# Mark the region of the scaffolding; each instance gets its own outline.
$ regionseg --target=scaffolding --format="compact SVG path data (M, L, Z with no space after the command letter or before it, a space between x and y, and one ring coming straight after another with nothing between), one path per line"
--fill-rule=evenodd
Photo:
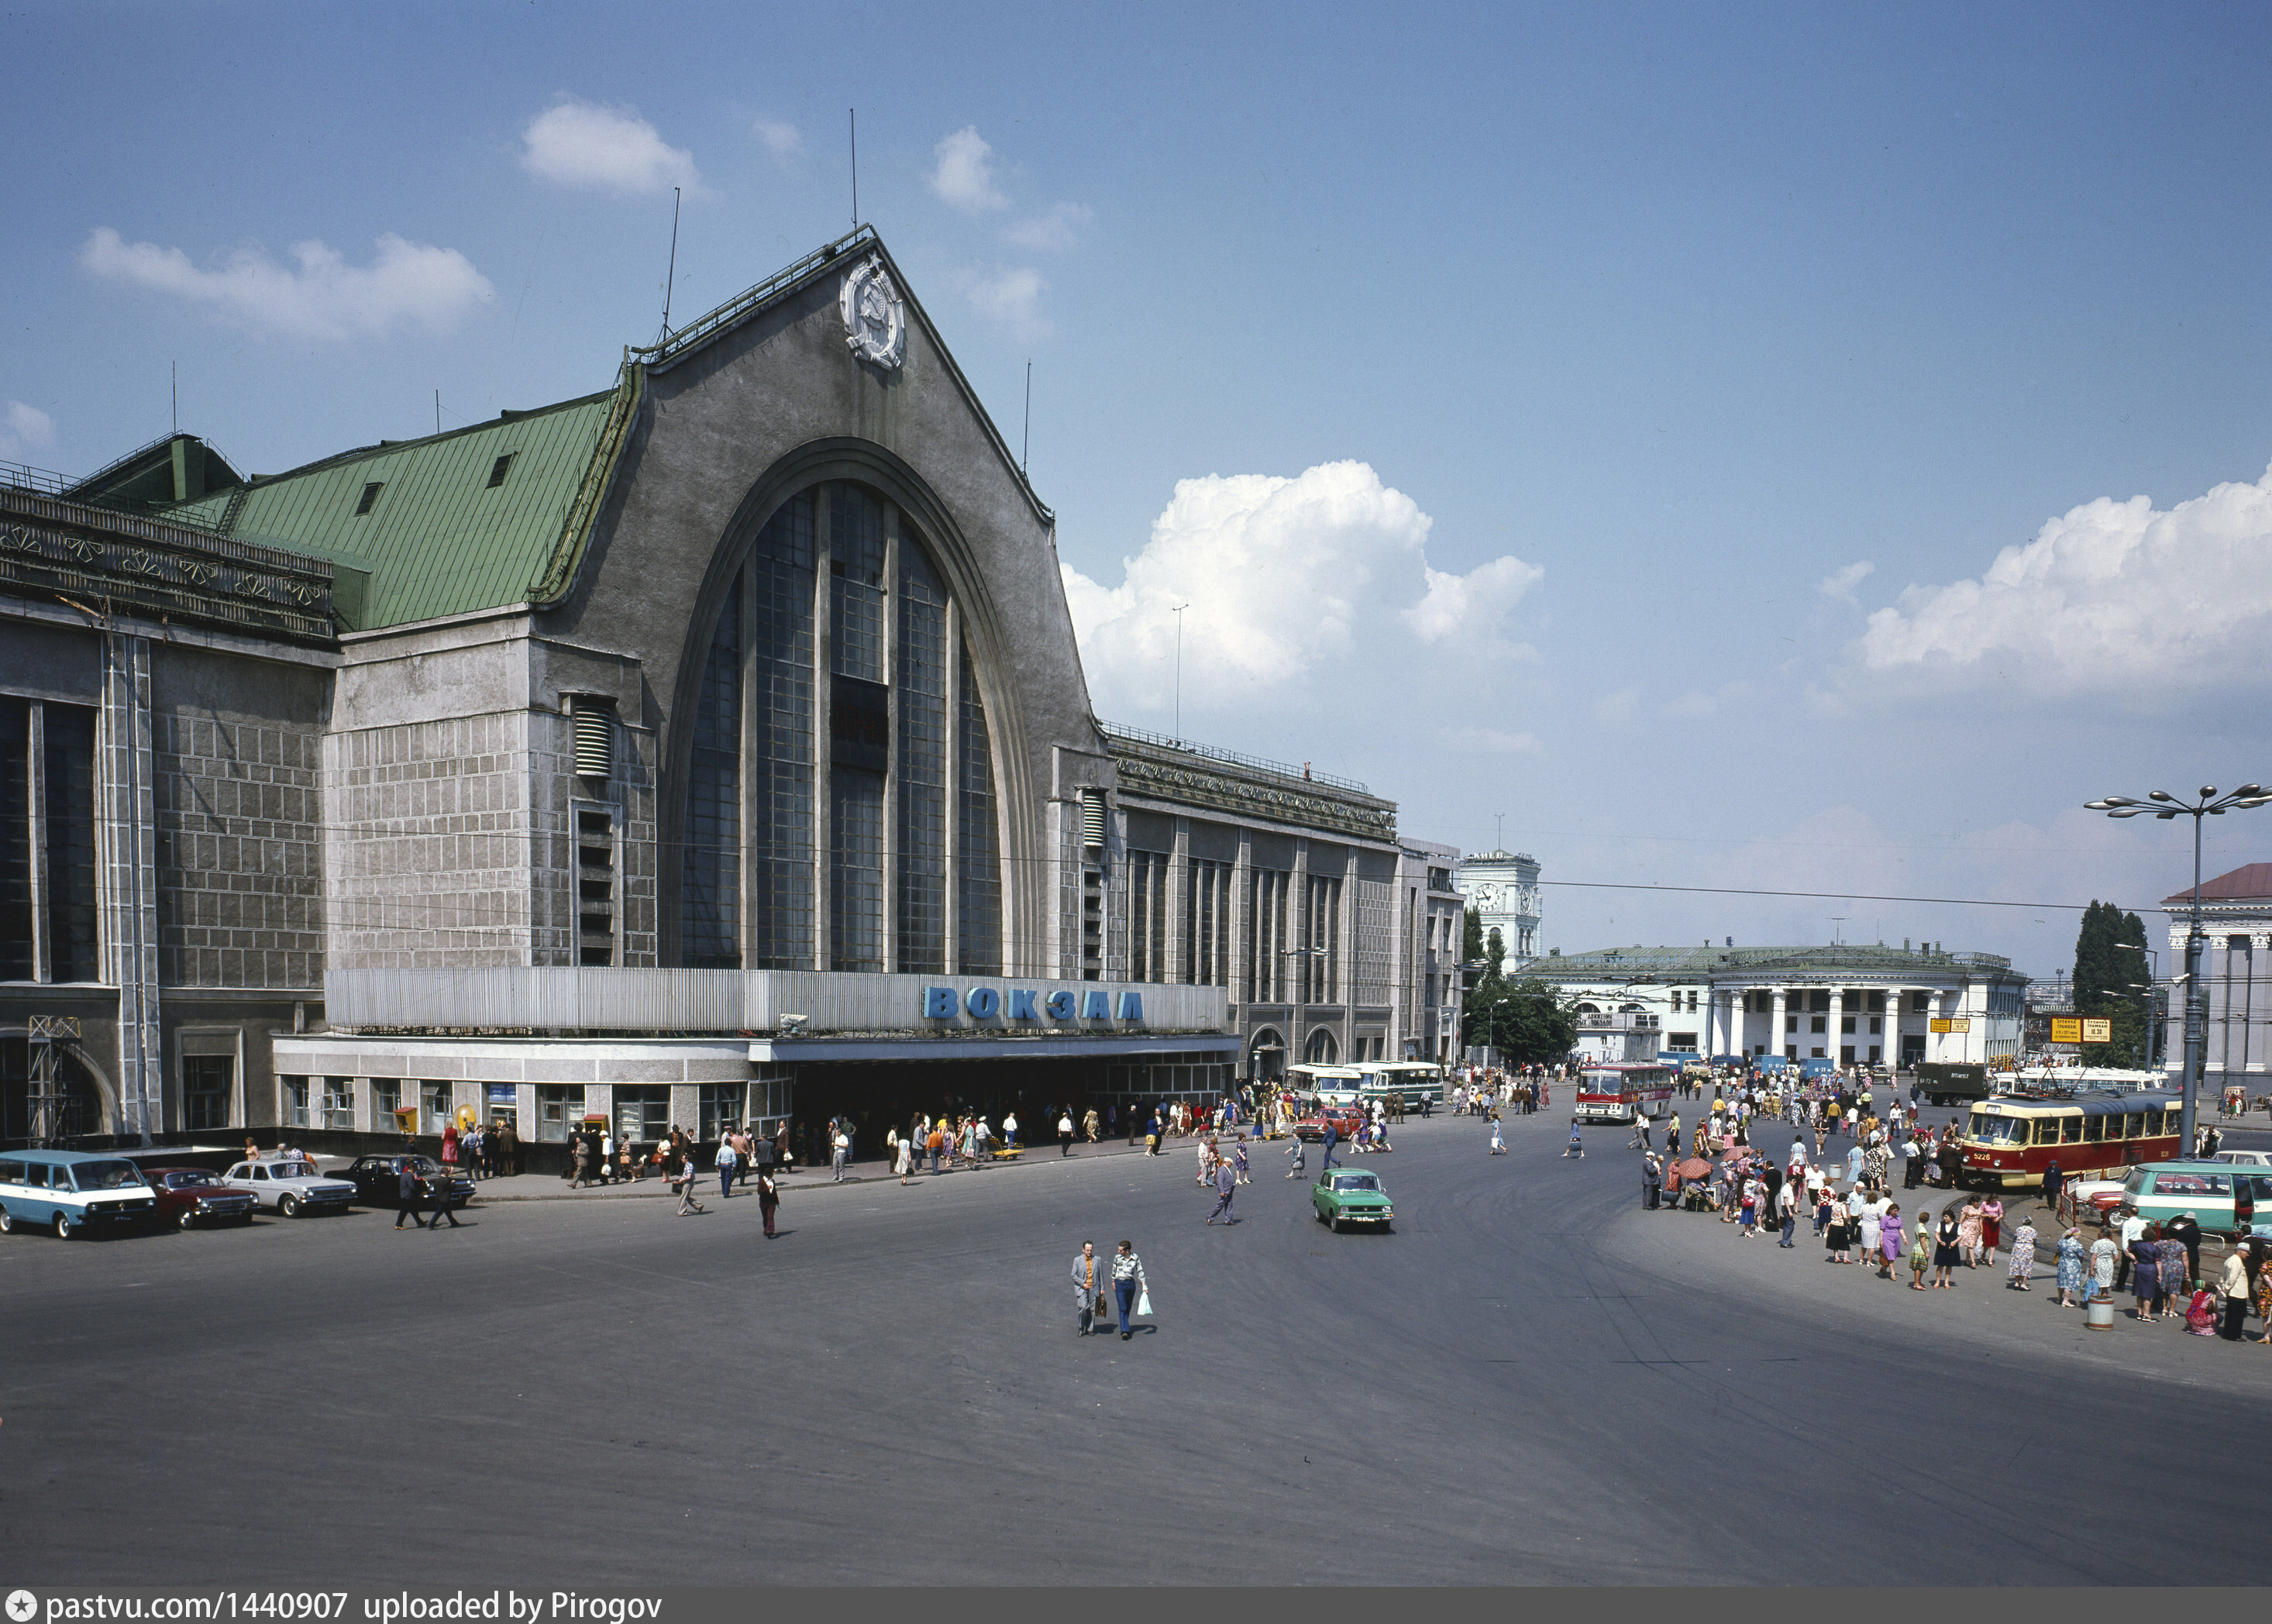
M58 1075L59 1053L65 1046L75 1046L83 1035L77 1017L34 1015L29 1020L28 1144L34 1148L58 1148L78 1131L76 1106Z

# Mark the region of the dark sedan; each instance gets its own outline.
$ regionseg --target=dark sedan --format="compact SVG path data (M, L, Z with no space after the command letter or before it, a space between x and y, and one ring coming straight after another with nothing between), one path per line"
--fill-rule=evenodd
M250 1225L258 1203L252 1194L227 1185L218 1174L206 1169L188 1167L149 1167L143 1172L156 1199L159 1217L185 1231L204 1224L228 1221Z
M360 1204L381 1208L401 1208L400 1169L407 1161L418 1182L420 1204L430 1203L440 1196L446 1177L453 1205L462 1205L475 1194L475 1181L462 1172L445 1172L442 1166L423 1155L392 1154L361 1156L349 1166L332 1175L355 1183Z

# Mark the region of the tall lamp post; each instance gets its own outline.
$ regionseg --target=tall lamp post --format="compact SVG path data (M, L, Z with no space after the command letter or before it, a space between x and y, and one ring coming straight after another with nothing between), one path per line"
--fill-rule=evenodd
M2143 800L2117 795L2085 803L2088 809L2100 810L2117 819L2150 814L2165 822L2185 815L2194 820L2194 884L2186 950L2185 1047L2182 1103L2181 1156L2194 1154L2197 1098L2203 1071L2207 1017L2205 984L2201 974L2201 960L2205 943L2201 914L2202 819L2236 808L2249 809L2272 803L2272 792L2251 782L2220 798L2215 786L2201 786L2198 801L2186 802L2157 789Z

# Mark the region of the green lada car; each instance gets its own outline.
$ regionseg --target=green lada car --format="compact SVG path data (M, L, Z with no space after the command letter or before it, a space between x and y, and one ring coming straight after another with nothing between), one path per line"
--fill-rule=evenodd
M1369 1224L1389 1229L1394 1209L1375 1173L1336 1168L1327 1171L1312 1187L1313 1203L1319 1218L1338 1233L1347 1225Z

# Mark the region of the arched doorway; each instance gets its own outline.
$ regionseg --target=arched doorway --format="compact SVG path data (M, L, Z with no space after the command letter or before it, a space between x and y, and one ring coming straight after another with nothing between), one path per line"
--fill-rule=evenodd
M1304 1046L1304 1061L1310 1064L1337 1064L1338 1041L1331 1029L1319 1026L1309 1036Z
M1275 1028L1265 1027L1256 1032L1249 1046L1249 1076L1258 1080L1274 1082L1282 1078L1284 1071L1286 1047L1283 1036Z
M56 1079L63 1096L56 1133L44 1142L64 1148L82 1138L111 1131L106 1110L106 1092L92 1070L76 1052L67 1050L57 1057ZM26 1030L0 1032L0 1146L22 1147L29 1144L34 1123L30 1095L30 1053Z

